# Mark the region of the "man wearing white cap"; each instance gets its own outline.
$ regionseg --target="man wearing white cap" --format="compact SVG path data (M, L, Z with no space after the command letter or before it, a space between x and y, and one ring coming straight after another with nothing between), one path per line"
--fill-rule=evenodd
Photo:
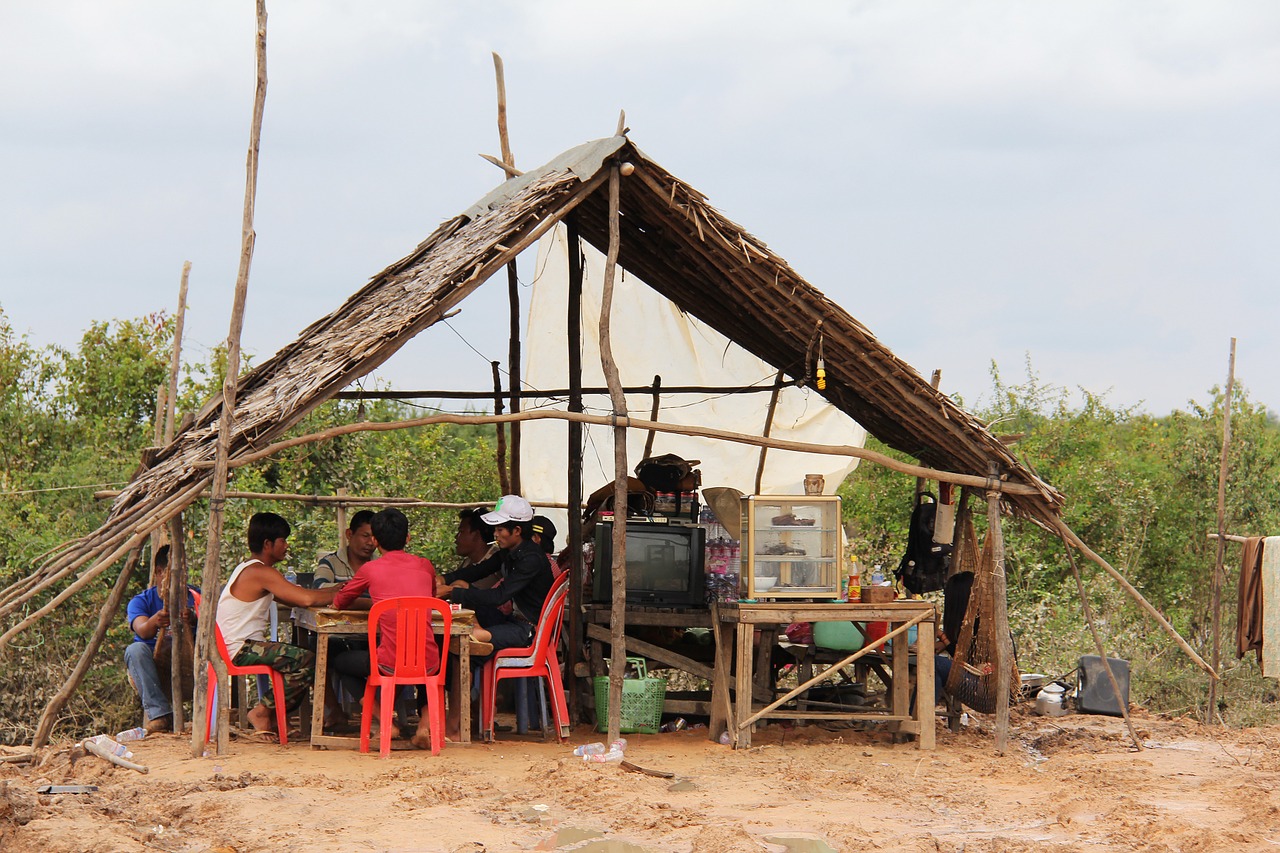
M517 495L506 495L499 500L493 511L480 517L485 523L493 526L495 540L500 550L488 558L445 575L438 585L438 595L473 611L479 628L473 630L473 639L491 643L495 650L528 645L554 580L546 555L540 545L533 541L533 509L527 500ZM501 582L489 589L475 588L472 584L495 573L501 573ZM513 605L510 615L499 609L508 601Z

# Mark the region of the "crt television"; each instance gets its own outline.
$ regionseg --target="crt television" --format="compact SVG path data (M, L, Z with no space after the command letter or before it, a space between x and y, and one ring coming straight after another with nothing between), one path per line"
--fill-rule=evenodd
M704 571L705 531L702 527L628 522L626 533L627 603L636 605L699 606L705 604L704 592L705 584ZM613 522L601 522L596 525L593 578L593 597L596 602L612 601Z

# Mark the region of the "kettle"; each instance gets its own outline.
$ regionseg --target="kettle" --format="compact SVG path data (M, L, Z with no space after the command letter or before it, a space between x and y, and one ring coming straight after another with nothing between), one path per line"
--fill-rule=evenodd
M1043 687L1038 693L1035 702L1035 712L1040 715L1053 717L1062 716L1068 713L1067 703L1068 691L1068 686L1060 682L1051 682Z

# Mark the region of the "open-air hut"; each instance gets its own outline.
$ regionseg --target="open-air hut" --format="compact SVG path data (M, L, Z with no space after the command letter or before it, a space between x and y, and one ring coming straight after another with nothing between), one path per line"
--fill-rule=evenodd
M982 490L1007 509L1063 537L1105 565L1064 527L1060 515L1064 496L1026 467L980 423L898 358L865 327L798 274L762 242L713 208L702 194L646 156L624 135L581 144L537 169L508 179L465 212L444 222L411 253L387 267L331 313L302 330L297 339L241 377L228 449L232 468L271 453L273 443L312 410L386 361L411 338L428 329L558 222L602 252L610 251L610 222L617 222L613 245L619 263L680 308L769 363L791 379L812 383L817 337L823 340L827 381L821 395L885 443L918 459L921 466L908 471ZM89 536L70 542L31 575L2 593L0 615L11 622L1 645L32 620L13 623L14 614L35 596L80 572L50 606L81 589L194 501L210 486L222 403L217 396L185 422L169 444L146 452L140 469L115 500L105 523ZM527 412L519 417L585 419L570 400L569 412ZM611 212L611 180L617 189L616 216ZM594 422L627 426L627 421L595 417ZM568 338L573 339L572 281ZM570 485L571 499L581 497L580 483Z

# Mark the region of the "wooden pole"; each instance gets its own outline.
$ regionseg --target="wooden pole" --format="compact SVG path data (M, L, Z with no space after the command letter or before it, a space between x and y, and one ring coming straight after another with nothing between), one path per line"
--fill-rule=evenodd
M915 484L915 494L917 502L920 495L926 490L928 481L925 477L917 477ZM936 369L932 372L931 379L931 386L935 391L940 387L941 369ZM913 503L913 511L915 504Z
M571 579L569 593L570 616L569 625L569 647L566 670L572 679L582 652L582 588L585 576L582 509L583 497L582 470L583 425L570 420L567 425L568 439L568 525L567 546L569 550ZM565 220L568 258L568 281L567 314L569 411L581 413L583 408L582 381L582 253L576 214L572 214ZM571 689L569 695L570 718L575 723L581 719L580 694L579 689Z
M182 513L178 513L169 523L171 545L169 587L165 592L166 607L172 616L170 623L180 628L174 634L172 653L170 659L171 706L173 710L173 731L181 733L185 724L184 707L185 692L182 688L184 656L181 649L181 643L189 641L188 633L180 620L180 614L185 607L188 582L188 572L185 548L185 533ZM193 653L192 666L195 661Z
M510 320L509 355L510 369L508 379L511 413L519 413L521 406L521 346L520 317L521 313L519 287L515 261L507 264ZM512 494L521 494L520 456L521 436L520 423L517 421L510 424L510 486Z
M346 487L340 487L336 489L337 497L344 499L335 504L335 520L337 528L337 541L338 545L336 550L341 550L346 543L345 536L349 526L347 519L347 504L345 501L349 495L349 489Z
M185 261L182 270L173 342L171 350L171 356L163 438L166 446L172 441L174 435L176 398L186 311L189 276L192 265L190 261Z
M257 0L256 55L256 86L249 147L246 165L246 182L242 226L242 248L234 295L227 346L227 368L223 383L222 406L211 489L208 546L204 568L195 661L196 686L193 707L193 720L203 719L208 705L208 668L200 662L205 661L212 663L217 674L224 710L229 704L229 681L225 666L213 643L219 585L219 562L229 466L228 462L230 438L234 425L234 414L240 365L240 345L249 275L256 237L253 226L260 141L267 83L266 60L266 38L267 16L265 0ZM198 724L192 726L192 757L200 757L204 752L206 741ZM227 714L218 715L217 754L225 753L229 733L224 723Z
M669 424L624 416L596 415L547 409L500 415L441 414L399 421L364 422L341 425L315 433L282 440L253 451L239 454L231 461L232 467L242 467L290 448L360 432L377 432L420 427L442 423L463 424L500 424L515 421L560 420L613 427L621 426L630 429L647 430L726 441L781 450L858 458L904 474L965 486L984 488L990 483L987 477L950 472L909 464L872 450L848 445L828 445L771 438L697 426ZM1007 495L1043 496L1043 490L1023 484L1001 482L1001 490ZM195 462L195 468L209 467L206 463Z
M1012 642L1008 624L1007 601L1007 586L1005 572L1005 550L1002 532L1000 503L1001 493L998 487L987 490L986 496L988 505L988 536L993 545L994 581L992 592L994 599L993 614L995 618L997 686L996 721L996 752L1002 755L1007 751L1009 736L1009 713L1010 677L1013 664ZM999 484L999 465L993 462L990 466L989 473L993 484Z
M661 389L661 376L655 374L652 385L652 402L650 416L650 421L657 421L660 413ZM646 436L646 440L642 459L648 459L652 454L653 445L656 434L656 430L650 429Z
M354 505L365 506L404 507L450 509L461 509L472 508L493 504L492 500L464 502L425 501L412 498L389 496L357 496L346 494L328 495L239 491L229 489L225 497L229 499L289 501L315 506L349 507ZM530 502L536 506L554 508L567 508L567 503L531 498ZM112 499L120 494L120 490L103 490L94 493L95 499ZM206 490L194 497L207 497L210 492ZM339 492L346 491L340 487ZM346 524L345 518L341 523Z
M1084 586L1081 574L1071 548L1063 541L1071 570L1075 579L1083 611L1095 645L1095 649L1101 660L1111 685L1113 693L1121 707L1121 712L1136 750L1141 750L1143 746L1133 726L1126 704L1121 700L1122 690L1109 662L1109 658L1096 624Z
M343 400L371 400L384 399L403 400L426 399L490 399L493 391L440 390L377 390L339 391L332 395L332 399ZM770 393L778 386L770 385L728 386L705 385L682 385L678 386L664 386L660 389L664 395L682 394L695 395L732 395ZM571 388L539 389L536 396L543 398L559 398L569 396ZM624 386L624 394L653 394L655 389L652 385L644 386ZM584 395L608 395L608 387L585 387L580 389ZM778 384L782 388L799 386L800 382L796 380L787 380Z
M1216 560L1211 583L1211 628L1213 639L1211 664L1216 674L1220 672L1221 638L1220 634L1222 589L1224 578L1224 565L1226 542L1226 491L1228 472L1228 460L1231 437L1231 425L1236 339L1232 337L1230 343L1229 365L1223 407L1223 438L1221 451L1218 487ZM1217 707L1217 692L1218 678L1210 678L1208 688L1208 707L1204 718L1207 723L1222 722Z
M763 426L762 437L768 437L771 433L771 429L780 395L780 389L779 384L782 380L784 372L779 370L774 384L774 388L767 408L765 421ZM766 462L768 447L761 447L759 454L758 463L754 485L754 494L760 494L762 489L762 480Z
M625 637L627 477L626 426L621 424L614 424L614 519L612 535L611 667L609 680L608 727L608 742L612 744L620 735L622 691L625 662ZM602 369L609 387L614 419L625 418L627 414L626 401L611 345L610 316L620 239L619 209L620 203L620 168L615 162L610 167L608 182L608 227L609 241L603 280L599 329Z
M496 427L496 460L499 477L501 494L512 494L507 459L506 421L498 421ZM504 399L499 362L493 361L490 366L494 385L493 397L495 416L501 416L504 411Z
M521 349L519 284L515 259L507 263L510 322L509 347L509 365L510 411L517 414L521 409ZM513 154L510 146L507 119L507 105L503 61L498 52L493 52L497 94L497 118L503 166L509 178L514 177L515 167ZM514 421L511 425L510 446L510 493L522 494L520 464L521 435L519 423Z
M139 557L139 550L135 549L130 552L111 592L100 609L98 622L94 632L71 674L47 705L38 723L32 742L32 750L38 749L47 744L57 716L80 684L94 658L111 623L114 619L126 591Z
M155 416L153 427L153 446L159 446L163 438L166 386L161 384L157 389L157 396ZM155 556L160 548L165 544L166 534L163 528L158 528L150 534L150 546L151 558L149 563L148 572L147 586L153 585L155 576Z

